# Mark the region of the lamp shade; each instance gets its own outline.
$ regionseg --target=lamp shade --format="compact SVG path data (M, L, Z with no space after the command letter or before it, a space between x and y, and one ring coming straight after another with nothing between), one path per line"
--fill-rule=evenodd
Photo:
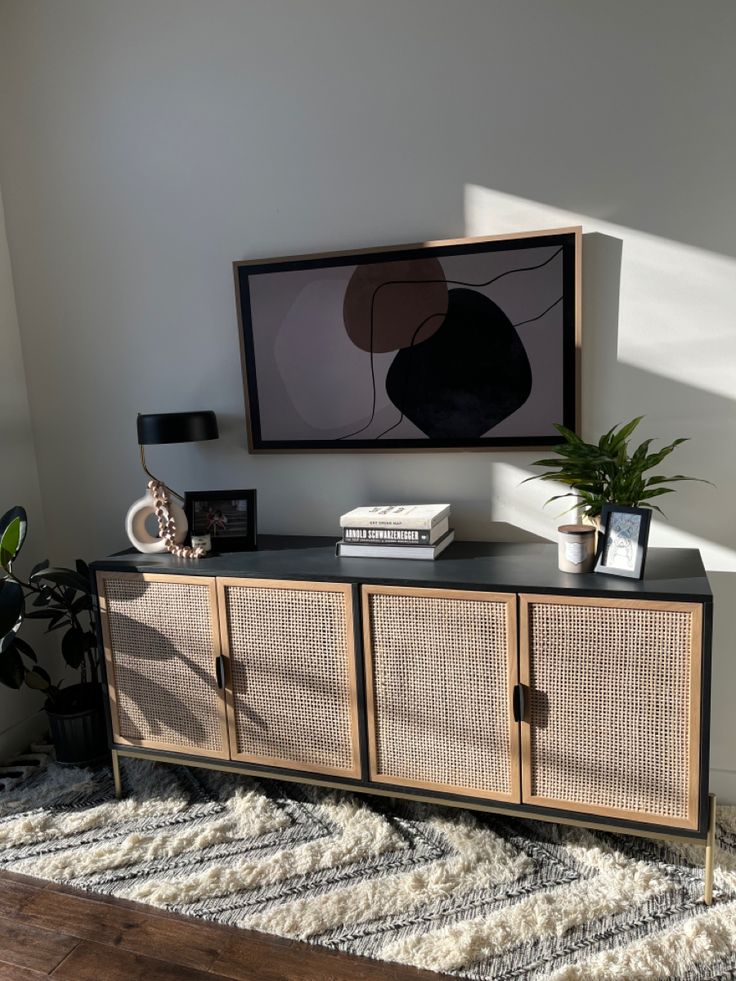
M212 411L198 411L192 412L157 413L138 414L137 421L138 442L141 446L168 443L179 443L217 439L219 435L216 414Z

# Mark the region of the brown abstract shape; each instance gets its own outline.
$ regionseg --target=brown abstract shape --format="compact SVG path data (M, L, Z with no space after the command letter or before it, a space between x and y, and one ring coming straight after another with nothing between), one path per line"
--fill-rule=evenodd
M343 307L343 319L348 336L357 347L367 352L384 353L408 347L426 340L438 330L444 321L448 306L448 291L444 272L438 260L428 258L364 264L357 267L346 288Z

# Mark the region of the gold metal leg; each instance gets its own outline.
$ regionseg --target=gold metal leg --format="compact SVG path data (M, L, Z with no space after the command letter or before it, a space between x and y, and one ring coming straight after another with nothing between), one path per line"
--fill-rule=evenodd
M709 794L709 814L705 858L704 903L710 906L713 900L714 866L715 852L716 826L716 796L713 794Z
M113 750L111 751L112 759L112 768L116 798L121 799L123 795L119 757L117 751Z

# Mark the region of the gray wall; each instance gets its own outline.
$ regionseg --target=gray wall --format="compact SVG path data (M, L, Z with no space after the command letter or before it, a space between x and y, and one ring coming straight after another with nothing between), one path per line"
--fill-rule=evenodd
M0 170L38 460L52 549L60 560L99 554L123 545L122 515L142 489L134 431L135 412L212 407L222 420L222 439L216 444L152 451L150 464L179 488L257 486L262 530L334 532L338 513L362 501L419 498L452 500L461 537L553 537L557 519L538 485L518 486L534 456L524 453L248 456L244 448L243 406L230 264L233 259L544 227L579 220L584 224L584 432L588 435L645 411L644 435L691 436L674 469L710 477L718 488L684 485L653 532L653 543L700 546L713 575L718 607L715 660L714 784L736 801L731 637L736 626L736 535L733 517L736 224L733 42L736 35L736 4L724 2L489 2L418 0L251 0L244 2L173 0L0 1Z
M25 506L29 520L29 532L17 569L23 576L44 553L44 523L35 454L33 443L28 397L12 279L10 258L4 224L2 199L0 197L0 515L15 505ZM45 718L40 712L43 701L41 694L27 689L16 691L0 685L0 761L26 748L30 740L40 735L45 727ZM38 635L32 624L24 626L23 637L36 644L38 652L44 649L43 640L37 647Z

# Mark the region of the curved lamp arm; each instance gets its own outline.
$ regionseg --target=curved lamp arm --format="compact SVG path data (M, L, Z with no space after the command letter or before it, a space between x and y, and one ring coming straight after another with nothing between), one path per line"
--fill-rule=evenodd
M141 443L140 448L140 453L142 466L144 471L149 478L155 481L162 483L168 492L179 500L183 502L185 497L166 484L153 474L151 472L146 465L145 456L145 448Z

